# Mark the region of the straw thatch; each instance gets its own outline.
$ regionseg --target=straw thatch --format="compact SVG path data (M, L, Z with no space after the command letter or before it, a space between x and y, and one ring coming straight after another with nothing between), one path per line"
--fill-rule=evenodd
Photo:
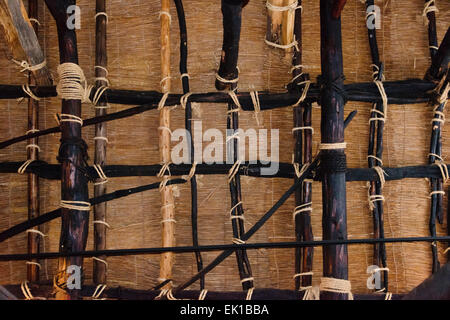
M159 90L160 70L159 1L107 1L109 18L108 33L109 77L113 88ZM395 0L375 1L382 9L382 27L378 34L381 58L385 63L386 80L422 78L430 64L427 31L422 22L423 1ZM240 89L281 91L290 78L291 55L265 45L266 17L265 0L251 1L244 10L239 64L240 70ZM188 65L191 81L191 92L215 91L214 82L222 44L222 19L219 1L188 0L184 2L187 19L189 54ZM107 233L107 248L159 247L161 243L160 214L160 195L156 190L109 202L107 220L112 227ZM384 163L388 167L427 164L432 109L424 104L390 106L386 125ZM424 180L405 180L386 183L385 232L387 237L428 236L429 198L429 183ZM108 123L108 164L154 164L159 162L158 143L158 112L151 111L131 118ZM229 244L232 237L229 215L229 190L226 176L204 176L199 189L199 244ZM371 81L371 63L365 21L365 6L358 0L349 0L343 13L343 42L345 75L347 83ZM387 259L390 270L390 292L401 293L408 292L431 274L430 244L387 244ZM294 249L248 251L257 287L293 289ZM108 258L108 285L142 289L156 286L159 273L159 256ZM242 177L243 201L248 224L254 223L282 194L293 182L281 179L259 179ZM27 176L0 175L0 231L27 219ZM356 109L358 114L346 131L348 167L367 167L369 103L349 103L346 107L346 114ZM349 239L372 237L372 219L369 213L366 183L355 182L347 184L348 234ZM320 44L319 1L306 0L303 5L303 49L305 70L314 78L320 74ZM80 0L82 27L77 33L80 63L89 81L94 82L95 6L94 1ZM295 239L292 217L294 202L291 198L249 242L288 241ZM280 162L290 162L293 148L292 127L292 108L262 112L263 122L260 127L280 129ZM354 292L366 293L367 267L372 264L372 247L367 245L349 246L349 276ZM3 139L24 134L27 114L26 105L11 101L0 101L0 135ZM55 22L40 1L40 39L50 70L55 71L59 61ZM206 276L206 287L211 290L241 290L234 254ZM191 245L190 192L188 185L179 186L180 197L176 199L176 237L178 245ZM210 128L226 129L226 105L212 105L202 104L202 114L194 116L203 119L203 130ZM175 11L172 7L172 92L182 92L178 69L179 34ZM0 263L0 284L19 283L27 278L25 262ZM41 213L58 207L60 196L59 182L41 181ZM179 284L196 271L194 254L178 254L174 268L174 283ZM1 83L23 84L25 79L7 57L7 48L0 42L4 56L0 59ZM45 99L40 106L40 128L55 126L53 114L60 112L60 99ZM59 145L59 133L40 139L41 159L55 164ZM315 239L321 239L321 185L315 182L313 190L313 207L312 220ZM60 224L59 220L44 225L47 236L43 251L58 251ZM155 178L121 178L109 180L108 191L159 181ZM22 234L0 244L0 253L26 253L26 235ZM0 161L23 161L26 157L25 142L0 151ZM442 0L438 5L438 40L443 38L450 16L450 3ZM320 109L313 109L314 153L320 140ZM322 250L317 248L314 257L315 285L322 274ZM179 108L172 113L172 129L184 128L184 113ZM252 113L243 113L239 122L242 128L258 128ZM56 269L56 260L48 260L41 275L42 279L51 278ZM89 155L93 158L94 128L83 128L83 137L90 145ZM449 130L443 129L443 156L448 159L450 147ZM90 282L92 278L92 259L85 259L85 281ZM89 105L84 105L83 118L93 117L96 110ZM205 262L211 261L218 253L203 253ZM438 235L445 235L446 221L444 226L438 226ZM91 226L87 249L93 249ZM438 247L442 264L445 260L441 243ZM126 107L113 105L110 111L116 111Z

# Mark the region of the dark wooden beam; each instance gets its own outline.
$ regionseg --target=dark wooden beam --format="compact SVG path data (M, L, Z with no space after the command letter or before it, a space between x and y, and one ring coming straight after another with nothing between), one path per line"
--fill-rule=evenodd
M321 98L322 115L321 120L321 130L322 144L334 144L344 143L344 108L345 102L343 94L343 62L342 53L341 22L340 18L334 18L332 14L334 8L332 0L320 0L321 38L321 59L323 87ZM323 238L327 240L347 238L346 193L346 164L345 147L331 150L321 150L321 156L322 170L323 216L322 220ZM348 258L346 245L327 246L323 250L323 277L348 280ZM347 295L331 292L321 292L321 299L347 299Z

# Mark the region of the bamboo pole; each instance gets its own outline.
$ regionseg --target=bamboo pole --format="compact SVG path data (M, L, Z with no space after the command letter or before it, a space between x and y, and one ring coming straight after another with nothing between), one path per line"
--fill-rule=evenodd
M340 14L338 18L333 17L336 1L320 0L321 39L321 57L323 88L321 98L322 115L321 122L321 130L322 144L335 144L344 143L344 108L345 102L343 94L343 64ZM327 240L338 239L347 239L346 192L346 163L345 148L335 146L333 150L321 150L322 176L322 188L323 216L322 220L323 238ZM323 277L348 280L348 257L346 245L336 245L323 248ZM335 300L347 299L347 295L339 293L325 291L321 293L321 299L328 300Z
M384 84L385 90L391 105L416 104L430 101L433 97L432 90L436 88L436 83L428 80L412 79L406 80L394 81L386 81ZM128 105L141 105L138 107L149 107L148 111L159 104L163 94L156 91L147 91L112 89L107 89L101 96L99 101ZM354 83L343 85L347 95L348 101L369 102L382 102L377 86L372 82L365 82L361 83ZM273 93L266 91L259 91L259 98L262 111L277 108L293 106L299 99L301 95L297 92L281 93ZM204 92L202 93L194 93L189 98L189 102L208 103L227 103L232 102L231 97L225 92ZM28 97L20 85L0 85L0 99L15 99L23 97ZM37 97L42 98L57 97L56 88L51 86L43 86L33 87L29 87ZM254 111L252 99L249 92L237 92L236 94L244 111ZM305 101L314 102L320 101L320 83L312 83ZM183 94L170 94L167 99L166 104L168 106L178 105ZM91 100L95 93L95 89L90 95Z
M297 248L295 254L295 289L306 288L312 285L312 275L307 274L313 270L313 259L314 247ZM303 74L302 59L302 10L297 10L295 14L295 22L294 31L295 37L298 43L298 50L294 50L293 63L293 90L298 91L305 90L305 86L299 87L300 83L309 79L309 75ZM312 136L313 130L294 130L294 137L295 141L294 148L294 162L300 165L312 162ZM297 241L309 241L313 240L313 233L311 223L311 212L307 211L295 215L295 232ZM312 106L310 102L302 102L298 107L294 108L294 128L307 128L312 126L311 120L312 114ZM307 205L312 202L312 185L311 181L304 181L302 188L297 189L295 193L295 204L296 208ZM301 0L297 4L302 5Z
M106 13L106 0L96 0L96 52L95 73L97 78L96 87L104 86L108 86L107 77L107 27L108 19ZM98 221L94 225L94 247L97 251L106 249L106 235L107 225L100 222L106 222L107 214L107 203L94 205L94 221ZM98 123L95 128L95 156L94 163L103 167L106 163L107 137L107 127L106 123ZM103 256L93 261L93 281L97 284L106 284L107 268L106 257ZM94 187L94 194L96 198L105 194L107 190L106 185L103 181L99 181ZM101 101L96 108L96 116L103 116L107 114L107 103Z
M170 64L170 56L171 52L170 43L170 25L171 21L170 14L170 0L161 0L161 14L160 16L161 28L161 89L162 93L170 92L171 87L170 74L171 65ZM167 247L174 246L176 242L175 237L175 217L173 189L170 185L161 189L162 237L162 246ZM170 108L163 108L160 112L159 134L160 156L160 161L164 164L171 162L170 145L171 145L170 122ZM174 255L171 253L165 253L161 255L160 266L160 275L159 280L161 283L172 278L172 272L174 261ZM172 285L170 282L162 288L169 289ZM168 179L165 171L163 179Z
M180 30L180 70L182 81L183 93L187 95L190 91L187 63L188 53L188 41L186 21L182 0L175 0ZM191 187L191 214L192 232L193 246L199 246L198 233L198 198L197 181L195 172L190 181ZM185 114L185 125L186 129L189 133L188 141L190 141L189 164L193 164L195 156L195 148L193 140L192 123L192 103L187 100ZM195 252L195 256L197 265L197 271L200 271L203 267L203 260L200 252ZM200 282L200 289L205 289L205 277L201 277Z
M387 116L384 109L383 103L378 102L374 105L370 114L369 127L368 160L368 164L369 168L379 167L383 166L382 158L383 154L383 137L385 122L384 120ZM368 28L368 38L372 60L374 80L380 81L384 81L384 74L383 65L379 57L379 53L376 30L375 28ZM384 238L384 222L383 201L373 201L371 208L373 222L374 238ZM384 243L374 244L373 264L387 269L386 252ZM382 197L382 184L378 181L372 181L369 185L369 196L375 199ZM388 272L383 270L383 281L384 287L378 289L383 289L388 292ZM366 0L366 9L371 8L374 4L374 0ZM366 19L369 19L370 15L366 14ZM375 16L376 19L380 18Z
M38 217L40 215L39 182L39 177L31 172L28 176L28 218L31 219ZM39 102L30 98L28 101L28 132L34 132L39 129ZM28 252L31 254L40 252L40 244L42 239L41 235L33 232L28 232ZM33 282L39 281L39 265L33 264L34 263L38 263L38 261L30 261L33 263L27 265L27 277L28 281ZM29 0L28 14L31 19L38 19L38 7L37 0ZM34 161L39 160L38 149L36 148L27 148L27 159ZM28 145L38 145L38 138L28 139ZM36 35L38 32L38 23L34 23L33 27ZM33 84L30 73L29 75L29 85ZM42 232L39 227L37 231Z
M271 43L279 45L288 45L294 42L294 27L296 11L296 6L297 0L267 0L267 26L266 39ZM292 47L285 49L288 54L293 51ZM300 6L301 1L297 2ZM292 6L289 10L288 8Z
M61 122L61 145L58 159L61 163L61 199L67 201L75 201L88 202L88 182L81 169L85 164L87 157L87 147L81 136L81 124L69 121L71 122ZM45 0L47 6L56 22L58 33L60 57L60 63L71 63L78 64L77 42L75 29L69 28L67 24L67 10L70 5L76 5L76 0ZM85 249L88 234L89 212L77 209L61 208L62 216L62 222L60 242L60 252L66 252L81 251ZM83 257L71 257L69 258L60 258L58 262L58 273L55 278L56 300L77 300L79 291L75 288L66 290L67 281L72 271L68 270L69 265L83 269ZM62 99L62 113L81 118L81 100Z

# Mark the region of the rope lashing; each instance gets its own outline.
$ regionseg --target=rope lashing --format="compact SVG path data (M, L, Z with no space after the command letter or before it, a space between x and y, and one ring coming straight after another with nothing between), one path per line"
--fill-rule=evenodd
M107 83L109 87L109 80L107 78L109 74L108 70L106 70L108 69L102 66L96 65L95 67L94 65L94 70L97 69L103 70L105 73L106 74L105 77L94 77L95 81L103 81Z
M25 173L26 171L26 170L31 163L35 161L36 160L29 160L25 161L18 169L18 174L22 174L21 175Z
M89 202L81 201L77 201L61 200L60 205L61 208L63 208L71 210L85 211L87 212L91 210L91 205Z
M450 178L449 173L447 166L444 162L440 161L437 161L433 163L434 166L438 166L440 170L442 177L442 178L445 184Z
M103 16L106 18L106 22L108 25L109 21L109 18L107 13L105 12L98 12L94 17L95 21L98 17Z
M185 94L181 97L180 102L182 109L186 109L186 106L188 102L189 97L194 93L191 92L189 92Z
M93 166L97 173L99 177L100 180L102 181L94 183L95 186L104 184L108 182L108 179L101 166L97 164L94 164Z
M428 17L428 13L435 12L435 13L439 12L439 11L435 4L435 0L429 0L429 1L425 3L423 12L422 14L425 27L427 24L428 26L429 21Z
M171 24L172 20L171 14L167 11L162 10L162 11L159 12L159 18L160 20L162 15L163 15L167 16L169 20L169 24Z
M58 66L57 70L59 81L56 88L58 96L62 99L69 100L80 100L83 102L90 102L89 97L91 91L93 87L88 85L83 71L80 66L74 63L64 63Z
M46 235L42 232L38 230L34 229L30 229L25 232L27 233L34 233L42 237L43 238L48 236Z
M251 91L250 94L254 108L254 115L258 126L260 125L259 116L260 111L261 111L260 107L260 103L258 91Z
M105 221L100 220L97 220L93 221L93 223L94 225L98 224L103 225L109 229L111 229L111 226Z
M29 21L35 23L39 26L41 26L40 22L36 19L34 18L29 18Z
M40 101L42 99L38 97L32 92L32 91L29 85L27 84L23 85L22 86L23 91L28 95L28 96L36 101Z
M314 133L315 132L313 127L311 126L305 126L303 127L294 127L292 130L293 134L294 133L298 131L311 130L313 135Z
M383 162L382 159L376 156L372 155L368 155L367 158L370 159L374 159L379 162L381 166L383 166Z
M13 59L12 60L13 62L22 68L23 68L20 72L30 71L32 72L37 71L45 67L46 67L47 63L45 59L44 60L44 61L38 64L34 65L30 65L27 61L23 60L24 61L20 61Z
M319 149L322 150L335 150L346 149L347 145L347 143L345 142L341 143L322 143L319 145Z
M351 291L351 282L347 280L334 278L326 277L322 277L321 280L320 287L320 291L331 292L343 294L348 294L348 298L349 300L353 300L353 295Z
M163 163L161 168L158 174L157 173L157 177L161 178L161 177L165 176L166 171L167 171L169 176L171 175L170 171L170 167L171 163L169 162L165 163Z
M238 82L239 80L239 72L240 72L238 67L236 68L238 73L238 74L236 78L232 79L226 79L221 76L220 76L218 72L215 75L216 79L221 82L227 84L234 84Z
M385 175L387 176L386 172L384 171L382 167L378 166L374 166L372 169L376 171L376 172L379 177L379 178L381 185L381 189L383 189L385 185L386 180L385 179Z
M83 126L83 119L77 116L69 114L59 114L58 116L57 114L58 121L59 123L66 122L71 122L81 124L79 125Z
M160 110L165 107L165 105L170 93L168 92L166 92L162 97L158 105L158 110Z
M254 288L253 287L251 288L247 291L246 300L252 300L252 297L254 292Z
M235 92L231 90L232 91L228 91L228 94L231 98L234 103L234 104L238 107L228 111L228 114L236 112L239 112L242 108L238 98Z
M190 170L189 174L187 175L183 175L182 178L183 179L188 182L194 177L196 170L197 165L198 163L194 161L194 162L191 169Z
M309 80L305 80L307 81L300 82L296 85L302 85L304 84L305 86L302 92L302 94L299 99L293 106L296 107L300 105L306 98L311 85L311 81Z
M242 164L242 160L238 160L232 167L229 171L228 176L228 183L232 183L231 182L234 178L238 172L241 164Z
M101 263L103 263L107 268L108 266L108 264L106 260L101 259L97 257L93 257L92 259Z
M266 44L273 47L286 50L294 47L298 52L299 50L298 43L295 39L294 41L290 43L285 45L281 45L270 41L266 39L264 39Z
M96 288L92 296L93 299L95 300L99 300L100 297L103 292L106 288L107 286L104 284L99 284Z
M202 301L203 299L204 301L207 295L208 291L207 289L203 289L200 293L198 300Z
M298 9L301 9L303 12L303 10L302 6L298 4L298 1L296 1L286 6L277 6L272 4L268 1L266 1L266 6L268 10L280 12L289 11L294 11Z
M375 203L378 202L385 202L385 197L382 195L369 195L368 200L369 202L369 206L371 210L375 209Z
M34 297L32 294L30 289L28 285L28 281L24 281L23 283L22 281L21 288L22 292L25 297L26 300L47 300L46 298L42 297Z
M296 207L293 214L293 219L295 220L297 215L301 213L308 212L312 212L313 210L312 206L312 202L309 202Z

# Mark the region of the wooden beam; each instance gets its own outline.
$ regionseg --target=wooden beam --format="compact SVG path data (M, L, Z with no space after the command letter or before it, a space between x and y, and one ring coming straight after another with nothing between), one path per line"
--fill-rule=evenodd
M321 97L321 130L322 144L336 145L344 142L344 107L345 103L343 95L343 60L342 53L341 20L333 18L333 2L328 0L320 0L321 39L321 60L323 87ZM346 191L346 164L345 147L334 147L321 150L323 216L322 220L323 238L327 240L347 238ZM348 280L348 258L346 245L336 245L323 248L323 277ZM321 292L321 299L347 299L347 295L333 292Z
M107 27L108 19L106 15L106 0L96 0L96 47L95 52L96 60L94 69L97 80L96 85L97 87L110 85L107 81ZM100 123L95 126L95 156L94 163L102 167L106 164L107 136L107 123ZM97 260L93 260L93 281L97 284L106 284L106 277L107 271L106 256L102 256ZM97 222L94 226L94 247L97 251L106 249L106 235L107 225ZM101 221L106 222L107 212L107 203L94 205L94 221ZM94 194L96 198L105 194L107 190L106 184L102 181L98 180L94 187ZM99 102L96 108L96 116L103 116L107 114L107 102Z
M35 32L32 26L25 8L21 0L0 0L0 25L2 26L4 37L10 52L11 58L19 62L25 61L31 66L39 65L45 61L45 58L40 46ZM51 76L47 66L43 66L41 69L32 71L37 84L41 86L48 86L52 84Z
M61 122L61 145L58 159L61 163L61 199L67 201L74 201L87 202L89 198L87 180L81 169L85 164L87 148L81 136L81 124L74 122ZM76 5L76 0L45 0L47 6L56 22L58 33L60 60L60 64L69 63L78 64L77 42L75 29L69 29L67 25L67 10L69 6ZM60 252L66 252L81 251L85 249L88 235L89 212L83 210L62 208L62 221L60 243ZM83 267L83 258L79 257L59 258L58 271L55 282L56 298L66 300L77 299L79 290L70 288L66 289L67 280L70 275L66 268L70 266ZM81 100L62 99L62 113L81 118Z

